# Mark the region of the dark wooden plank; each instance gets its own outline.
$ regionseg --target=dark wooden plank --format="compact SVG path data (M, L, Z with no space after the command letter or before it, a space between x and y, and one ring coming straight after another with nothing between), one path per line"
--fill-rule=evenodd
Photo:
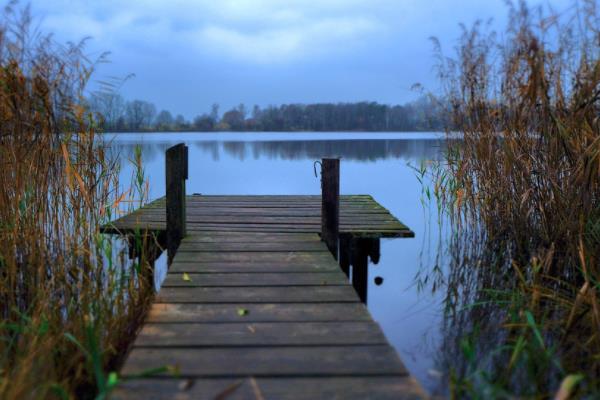
M196 205L188 202L186 207L190 210L204 213L215 212L221 212L227 209L234 209L251 213L259 214L266 213L292 213L304 210L311 213L320 212L320 204L316 202L312 204L302 203L290 203L286 202L276 203L227 203L227 205L219 204L206 204ZM390 211L378 204L356 204L340 203L340 211L346 214L354 213L371 214L388 214ZM160 209L157 204L150 207L145 206L137 211L145 212L146 211L157 214L161 213Z
M184 240L179 247L179 251L192 252L324 252L328 250L320 241L279 242L261 242L233 243L222 242L214 243L203 243L195 241L188 241Z
M233 346L294 346L379 345L387 344L386 340L378 325L373 322L296 322L254 323L245 322L224 324L206 323L145 324L139 333L134 345L136 347L210 347Z
M243 251L235 252L207 253L198 254L197 252L179 250L176 259L179 262L186 262L209 263L216 262L231 263L235 262L246 263L250 262L281 263L281 264L298 262L307 263L334 263L333 257L328 252L241 252Z
M288 233L293 234L300 233L304 233L308 234L317 232L319 225L296 226L292 225L279 226L261 225L252 226L244 225L237 226L229 225L222 225L208 226L205 224L194 224L186 228L190 234L213 232L220 232L224 233L228 232L241 234L246 233ZM388 238L401 237L414 237L414 233L408 229L402 229L390 227L376 228L368 228L359 226L355 227L350 227L340 226L340 234L350 234L355 236L370 237L384 237ZM135 232L137 229L153 231L159 231L164 230L164 224L158 223L141 224L116 222L118 223L106 225L101 228L102 233L111 234L123 234Z
M212 195L202 196L198 196L188 195L186 199L189 203L203 204L237 202L248 203L258 203L281 202L312 203L321 201L321 195L310 195L306 196L300 195L254 195L250 196L230 195L224 195L216 196ZM376 202L372 196L368 195L361 197L361 195L341 195L339 200L349 203L371 203ZM164 196L148 202L151 206L166 201Z
M156 302L161 303L237 303L241 302L256 303L274 303L299 302L303 303L312 302L355 302L359 300L352 286L286 286L284 287L195 287L191 288L181 287L170 287L162 288L157 295Z
M215 273L224 272L228 273L241 272L250 272L254 273L263 272L295 273L306 272L335 272L339 270L339 267L333 263L307 262L244 262L246 263L216 262L201 263L192 261L186 262L181 262L176 259L170 268L170 272L207 273Z
M301 216L320 217L321 211L318 207L272 208L226 207L199 207L187 206L187 215L198 216L244 215L249 216L284 216L297 217ZM368 208L348 208L340 209L340 214L349 217L356 215L361 216L391 215L385 208ZM160 208L144 208L143 211L139 211L135 212L152 215L164 215L164 211Z
M276 400L329 400L333 399L356 400L374 399L381 400L416 400L428 398L426 393L422 391L414 379L409 376L387 376L383 377L373 376L366 377L360 376L351 377L289 378L223 378L185 379L181 378L161 379L144 378L125 382L119 386L112 395L111 399L132 400L161 400L166 399L189 400L214 400L222 396L223 400L242 400L253 399Z
M313 200L292 200L294 199L271 200L241 201L233 199L226 201L216 201L212 202L202 201L198 202L186 201L187 204L197 207L223 207L227 206L246 207L252 208L259 207L274 207L278 208L291 206L296 207L320 207L321 198L318 198ZM383 207L382 205L373 200L365 201L356 201L344 199L340 199L340 203L347 207L351 207L376 208ZM151 206L156 207L162 203L156 203Z
M253 347L211 348L133 348L121 372L124 377L150 369L171 365L177 367L180 377L245 377L251 375L255 377L264 376L324 376L407 375L407 371L391 346L370 346L301 347ZM168 372L157 374L163 376L171 376Z
M191 232L208 232L212 231L229 232L256 232L301 233L313 233L318 229L319 225L306 225L302 226L296 225L277 225L273 226L267 225L229 225L225 224L221 225L207 224L191 224L188 230ZM393 237L401 236L402 237L412 237L415 235L411 231L401 227L387 226L376 227L358 226L340 226L340 234L345 233L356 235L364 234L372 236ZM145 228L153 230L160 229L158 226L150 224Z
M321 224L321 216L282 216L250 215L200 215L188 214L187 219L187 223L233 224L300 224L304 225ZM389 214L366 214L358 215L341 215L338 222L342 225L372 225L393 224L400 225L394 217ZM165 222L165 217L161 214L144 213L136 215L131 215L122 219L143 222Z
M178 273L172 272L168 273L161 287L202 287L225 286L278 286L329 285L342 285L349 284L346 276L342 273L338 272L318 273L313 272L307 273L198 273L188 273L184 277L183 273Z
M321 194L309 195L240 195L234 194L232 195L191 195L187 196L188 201L206 202L215 201L215 202L238 201L297 201L301 202L308 201L321 201ZM353 195L340 195L342 201L374 201L373 196L366 194L355 194ZM164 200L164 196L155 200L156 201Z
M267 232L271 231L276 232L299 232L310 233L317 232L320 228L320 224L291 224L286 223L272 224L248 224L234 222L230 223L198 223L190 222L190 230L199 230L211 228L215 229L218 228L223 230L228 229L232 230L239 229L254 229L263 230ZM376 232L383 231L404 231L408 229L405 226L394 222L385 222L387 223L369 224L348 224L340 225L340 232L347 231L372 231ZM156 229L153 225L154 223L148 223L149 229ZM164 224L154 225L158 227Z
M305 208L309 208L315 210L320 210L320 201L311 203L301 202L283 202L255 203L246 202L242 203L239 202L235 203L231 202L226 204L210 203L195 204L187 202L188 207L203 210L219 209L224 207L237 208L242 208L280 211L293 210ZM362 211L367 212L370 210L374 210L387 211L387 209L379 204L375 203L354 203L340 202L340 210L349 211ZM155 204L153 208L157 207Z
M187 226L189 231L212 229L213 230L236 230L241 232L245 229L261 230L265 232L316 233L320 228L320 224L316 223L299 224L289 223L243 223L234 221L227 223L208 222L204 223L188 221ZM344 224L340 225L340 232L349 231L372 231L376 232L395 231L410 231L403 225L396 222L380 222L376 221L372 223L360 223ZM165 226L165 222L138 220L127 218L113 224L115 227L128 228L133 228L137 227L141 229L156 230L164 230Z
M233 201L225 203L213 202L194 203L188 201L186 204L190 207L207 208L236 207L259 208L273 208L277 209L294 208L320 208L320 198L319 200L302 202L286 201L258 202L233 202ZM351 202L340 200L340 207L347 209L377 209L384 207L375 202ZM156 207L160 206L160 203L152 205L152 207Z
M185 238L186 243L187 242L220 243L261 243L265 242L272 243L293 243L310 241L309 242L321 241L319 235L315 233L256 233L252 234L236 233L224 233L218 232L204 233L200 232Z
M150 309L146 321L152 323L172 322L176 323L189 322L217 322L221 323L236 322L265 322L340 321L368 321L372 320L364 304L360 303L328 303L324 306L318 303L270 303L258 304L254 303L206 304L180 304L154 303ZM238 312L243 310L243 316Z

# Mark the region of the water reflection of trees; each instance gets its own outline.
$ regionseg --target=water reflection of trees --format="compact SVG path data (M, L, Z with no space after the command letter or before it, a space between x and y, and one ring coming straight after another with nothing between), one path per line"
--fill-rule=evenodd
M203 155L207 155L213 160L217 161L224 155L240 160L245 160L250 156L256 159L260 158L289 160L312 159L318 159L324 157L340 157L347 160L360 161L373 161L392 158L399 159L437 159L440 155L440 150L446 147L445 141L434 139L407 139L379 140L361 139L359 140L308 140L286 141L198 141L191 144ZM148 141L140 143L132 142L115 141L112 146L123 154L132 154L135 146L141 145L144 158L147 162L151 162L157 157L163 157L165 150L175 142L168 141Z

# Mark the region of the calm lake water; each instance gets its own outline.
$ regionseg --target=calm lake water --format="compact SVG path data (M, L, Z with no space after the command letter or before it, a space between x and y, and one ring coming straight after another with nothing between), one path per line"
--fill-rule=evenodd
M150 200L163 196L165 191L164 152L168 147L184 141L189 147L189 179L187 183L187 193L218 194L320 194L320 180L314 176L313 162L322 158L332 156L341 158L341 194L369 194L416 233L414 239L387 239L381 241L381 258L378 264L369 266L368 307L410 371L430 393L444 392L445 380L434 364L439 351L443 309L441 295L433 295L426 289L419 291L415 284L415 277L420 268L430 268L435 255L430 252L438 245L433 207L425 207L422 201L422 188L412 167L419 167L421 163L440 157L444 147L443 135L433 133L239 133L127 133L115 135L112 146L121 156L123 182L131 178L132 166L127 160L132 158L135 146L141 145L146 177L150 180ZM162 257L157 264L159 284L166 271L166 262ZM383 278L383 283L379 286L374 283L375 276Z

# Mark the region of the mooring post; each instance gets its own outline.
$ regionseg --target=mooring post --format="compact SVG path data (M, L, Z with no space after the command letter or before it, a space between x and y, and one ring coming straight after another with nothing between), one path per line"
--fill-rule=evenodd
M339 209L340 163L340 159L322 159L321 181L322 193L321 228L321 239L324 241L336 260L338 259L339 216Z
M166 150L165 164L166 170L166 223L167 261L169 266L172 262L176 251L181 241L186 234L186 208L185 204L186 198L185 182L188 177L188 149L185 144L181 143Z

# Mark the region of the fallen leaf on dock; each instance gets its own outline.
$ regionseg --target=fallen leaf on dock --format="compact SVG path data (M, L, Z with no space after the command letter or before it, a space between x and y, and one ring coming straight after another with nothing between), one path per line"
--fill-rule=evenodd
M243 382L242 381L238 381L229 386L215 397L215 400L224 400L229 397L229 395L233 393Z
M182 391L186 391L190 389L193 386L195 382L194 381L190 379L186 379L186 380L181 381L178 386L178 389Z
M184 272L182 276L183 281L190 282L192 281L188 273Z
M250 380L251 385L253 389L255 397L256 400L264 400L264 398L258 384L254 378L255 377L251 377Z
M245 316L249 314L249 311L247 309L243 308L238 308L237 310L237 314L240 316Z

